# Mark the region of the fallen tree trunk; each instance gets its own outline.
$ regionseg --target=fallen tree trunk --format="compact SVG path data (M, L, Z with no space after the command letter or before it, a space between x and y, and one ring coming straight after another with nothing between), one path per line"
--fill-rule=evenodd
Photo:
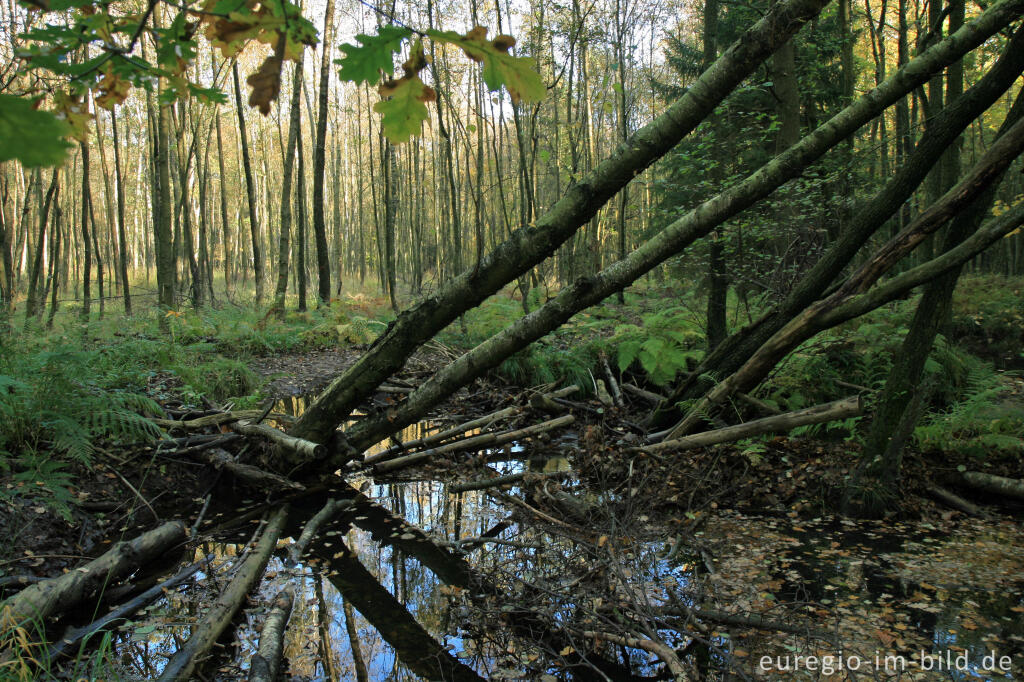
M409 452L422 447L439 443L456 436L461 436L472 430L489 426L497 422L523 413L526 408L519 406L513 406L458 425L431 435L392 446L381 452L366 457L361 462L357 461L352 462L357 466L361 464L367 465L386 460L402 452Z
M832 292L812 304L778 331L753 354L738 370L718 384L690 410L686 417L674 428L670 437L689 433L737 392L747 392L757 386L785 356L805 341L820 332L881 305L876 292L870 290L876 282L919 244L972 204L1005 170L1024 149L1024 120L1020 120L1003 133L988 149L970 172L901 231L880 247ZM925 277L919 284L934 278L956 264L950 264L945 268L934 268L934 261L940 260L942 256L912 269ZM999 224L1019 207L989 222ZM901 275L905 285L908 276L906 272ZM893 285L891 281L879 288Z
M232 423L239 420L263 418L277 419L286 415L266 415L264 410L242 410L230 412L219 412L189 420L150 419L156 425L167 429L177 428L189 430L195 430Z
M566 477L576 475L570 471L554 472L526 472L495 476L491 478L448 485L448 493L453 494L507 485L521 481L528 484L532 482L552 478Z
M963 482L970 487L978 490L1019 500L1024 500L1024 481L980 472L967 471L962 474Z
M635 451L654 453L670 450L685 450L733 441L767 433L786 432L800 426L844 419L861 414L860 396L852 396L840 400L795 411L680 438L667 440L635 449Z
M378 473L383 473L410 466L423 462L437 455L459 450L476 449L483 447L495 447L524 438L530 437L568 425L574 422L575 418L571 415L564 416L517 430L484 434L448 444L430 450L401 457L373 465L373 470Z
M963 95L948 103L936 115L932 116L912 152L900 168L875 195L860 202L837 239L783 300L754 322L733 333L706 356L692 374L684 376L679 384L658 408L652 419L653 424L663 427L680 419L677 406L680 402L700 398L713 382L710 377L731 375L774 334L792 319L821 296L874 234L889 222L891 216L905 203L958 136L1010 88L1024 67L1024 30L1018 29L993 67Z
M276 596L272 607L267 616L261 631L257 653L252 656L250 664L249 682L276 682L280 671L285 632L294 601L294 587L289 584Z
M240 421L231 425L232 430L242 434L262 437L268 439L285 450L293 453L307 460L318 459L326 454L327 448L323 445L292 436L272 427L262 424L253 423L246 421Z
M173 656L158 679L162 682L191 679L201 657L208 653L243 604L247 595L260 578L283 530L288 514L288 506L284 505L278 508L269 519L252 554L246 558L231 581L208 611L191 629L191 637Z
M606 357L602 357L601 360L602 367L615 405L622 408L624 406L622 395L618 384L610 367Z
M203 459L218 469L226 471L240 480L250 483L258 487L268 488L272 490L305 490L304 486L277 474L269 472L254 466L236 462L233 456L228 452L219 448L214 448L207 451L199 453Z
M354 506L353 500L332 498L327 501L322 509L315 514L305 525L298 540L289 548L289 562L293 565L297 564L304 554L310 543L322 526L332 520L343 511Z
M623 383L622 387L625 391L650 402L657 404L666 398L661 395L638 387L630 383Z
M948 490L935 485L928 485L925 490L934 498L946 505L952 508L974 517L983 517L987 516L983 510L979 507Z
M96 633L106 629L118 621L127 620L134 614L185 581L197 572L203 565L202 561L194 563L182 570L172 577L150 588L124 604L120 605L92 623L78 628L68 628L56 643L49 648L48 657L51 661L67 653L78 642Z
M803 169L910 91L927 81L932 74L958 59L1018 16L1024 0L1004 0L1005 4L994 5L946 39L930 47L872 90L764 166L748 178L702 204L670 224L627 256L595 275L579 279L542 306L482 343L436 373L389 414L366 418L346 432L347 446L332 453L329 466L341 465L356 451L380 440L388 434L411 423L459 388L564 323L580 310L595 304L626 286L685 247L708 234L723 222L767 196L784 182L798 176ZM927 213L928 222L939 217L933 206ZM951 203L958 204L965 197L956 197ZM314 419L307 410L303 418ZM995 153L1006 153L1006 146ZM923 224L915 220L915 229Z
M716 105L827 4L827 0L786 0L772 6L761 20L741 35L663 114L637 131L594 170L569 187L563 196L543 215L512 233L508 239L462 274L441 286L437 293L402 313L355 364L334 380L320 398L308 408L296 424L295 436L324 443L333 437L335 429L381 383L402 367L409 355L465 312L550 256L595 215L600 208L639 173L669 151L713 111ZM345 460L354 454L345 452Z
M108 586L136 570L141 566L169 552L175 547L183 544L186 538L184 525L178 521L171 521L130 541L119 542L107 552L98 558L65 574L28 587L3 604L3 627L8 628L23 625L29 620L42 621L59 612L66 611L87 600L95 598Z

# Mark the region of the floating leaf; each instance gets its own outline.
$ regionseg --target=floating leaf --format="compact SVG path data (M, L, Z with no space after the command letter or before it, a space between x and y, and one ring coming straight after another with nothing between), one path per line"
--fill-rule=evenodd
M0 94L0 163L15 158L27 167L58 165L64 161L68 149L71 145L63 139L71 132L68 125L49 112L37 110L32 100L4 94Z

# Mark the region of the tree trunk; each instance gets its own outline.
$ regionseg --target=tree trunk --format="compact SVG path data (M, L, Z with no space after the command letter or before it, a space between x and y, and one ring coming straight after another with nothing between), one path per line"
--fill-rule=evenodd
M90 314L90 303L91 295L90 286L92 259L92 251L89 230L89 224L91 209L89 146L85 143L80 143L82 159L82 181L81 222L82 240L84 252L83 271L82 309L80 315L83 322L87 322Z
M330 55L333 48L334 14L335 5L334 0L327 0L325 12L322 55L318 96L318 114L314 147L313 188L313 228L317 255L319 305L324 305L329 302L331 293L330 274L330 262L326 235L324 183L325 175L330 62ZM340 225L335 225L335 229L340 229Z
M130 541L119 542L103 555L83 566L57 577L36 584L24 589L5 603L10 619L8 626L22 625L29 621L41 624L52 615L66 611L87 600L94 598L106 588L121 578L129 575L143 565L163 556L185 542L185 529L180 521L169 522Z
M906 425L909 407L915 403L915 393L921 390L921 379L936 336L944 324L948 324L952 311L952 297L961 269L955 268L930 282L921 297L903 343L893 358L893 368L876 403L875 414L866 442L859 471L855 472L847 499L848 511L858 511L868 515L876 515L884 511L897 499L905 441L913 433L913 423ZM975 233L994 201L1000 177L994 179L988 189L950 224L942 250L949 251ZM1024 116L1024 95L1019 95L996 137L1000 137ZM951 163L944 156L947 170L960 165ZM915 424L917 415L912 415Z
M288 506L281 506L273 513L263 531L252 553L243 561L231 581L219 596L210 609L190 630L189 640L170 659L159 678L159 682L193 679L199 659L211 650L218 639L244 604L246 596L259 581L283 531L288 514Z
M292 212L292 178L300 117L300 103L302 83L302 65L300 61L294 66L288 138L284 155L282 177L279 235L278 275L274 301L269 313L283 319L288 278L289 254L289 243Z
M249 682L276 682L280 673L284 644L284 638L294 599L294 587L289 584L275 597L273 604L265 620L260 635L257 653L252 656L250 667Z
M305 187L303 138L300 124L297 134L297 152L298 156L296 192L295 196L297 215L297 230L296 238L297 244L296 269L298 296L298 312L305 312L307 308L307 272L306 268L307 220L307 209L305 201L306 192ZM326 238L323 245L326 252ZM329 275L329 262L328 264L328 277Z
M907 69L836 115L826 124L762 168L758 173L691 211L668 226L614 266L597 275L579 280L540 308L484 342L438 372L385 417L368 417L346 431L345 438L334 443L333 464L342 461L411 422L466 383L568 320L573 314L611 295L732 216L767 195L872 118L905 93L924 82L932 68L941 68L943 61L955 59L983 37L977 34L971 39L948 40L908 64ZM994 146L978 166L976 176L964 183L964 192L953 193L946 202L935 206L908 233L909 240L900 240L878 256L878 265L891 264L891 258L910 249L919 239L961 209L971 193L977 191L995 170L1013 158L999 156L1021 141L1015 137L1013 142L1000 141L998 153ZM366 368L366 363L381 362L376 353L388 344L379 340L375 347L331 386L327 393L304 414L294 431L316 419L333 389ZM423 305L403 315L412 316L423 313ZM355 391L358 384L345 384L346 391ZM829 306L823 302L818 314L825 314ZM392 339L397 322L385 338ZM436 298L427 303L441 307ZM872 275L881 273L872 266ZM414 332L408 331L403 342ZM773 367L777 359L765 366Z
M111 113L112 134L114 149L115 171L115 180L114 184L117 195L117 215L120 275L122 287L124 310L126 316L132 316L131 297L128 270L128 256L125 215L124 179L121 167L121 159L120 146L117 123L117 112L116 107Z
M702 361L696 370L678 386L653 415L652 424L662 427L679 416L677 403L698 398L709 388L706 377L731 375L775 333L820 296L869 239L910 197L955 138L1010 87L1024 67L1024 30L1018 29L995 65L970 91L946 108L932 121L903 167L873 198L860 204L838 239L794 288L784 301L753 323L730 336Z
M45 299L45 294L39 296L37 291L42 267L44 247L46 240L46 227L52 201L59 191L58 184L58 169L54 168L51 181L45 196L40 214L35 254L29 278L28 292L26 302L25 323L27 328L30 321L44 306L45 300L38 300L39 298Z
M154 162L156 166L157 178L157 205L154 211L155 227L154 225L157 268L158 303L161 309L161 327L166 330L169 326L166 314L175 308L175 285L176 275L175 254L173 250L172 231L171 182L169 150L169 115L166 105L158 105L157 120L157 137Z
M250 228L253 270L255 285L255 303L258 307L263 297L264 268L259 241L259 230L256 212L256 194L252 172L244 115L244 111L239 80L237 61L232 61L232 67L236 106L239 124L240 144L242 152L242 161L246 182Z

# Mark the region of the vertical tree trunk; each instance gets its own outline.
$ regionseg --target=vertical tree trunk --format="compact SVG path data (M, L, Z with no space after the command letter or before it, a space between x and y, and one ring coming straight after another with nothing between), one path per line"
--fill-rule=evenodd
M45 298L37 295L39 281L43 260L43 253L46 240L46 227L52 201L59 190L58 182L59 172L55 167L52 174L51 182L45 196L40 213L35 253L29 277L28 290L26 303L25 322L27 328L31 319L36 315L43 302L38 298Z
M217 155L219 175L220 205L220 210L222 229L223 259L223 266L225 293L230 299L231 287L232 239L229 220L226 181L227 180L224 161L224 150L222 140L220 114L219 110L214 113L217 142Z
M307 218L305 198L306 194L304 172L304 154L301 124L297 132L297 151L298 159L296 191L297 223L297 247L296 266L298 297L298 310L304 313L307 309L307 286L306 253ZM323 253L326 253L326 239L325 237ZM321 251L318 250L318 264ZM329 277L329 261L327 264Z
M87 322L90 314L91 291L90 286L92 263L92 251L89 230L89 222L91 210L91 199L89 175L90 167L89 146L85 143L80 143L82 166L81 221L82 241L84 252L82 282L83 281L81 319Z
M264 267L259 242L259 228L256 215L256 194L252 172L250 157L239 78L237 62L232 62L234 89L239 126L240 144L242 152L243 167L246 181L253 267L252 269L255 282L255 302L258 307L263 298Z
M61 249L63 238L63 212L59 203L55 207L55 217L53 234L54 247L52 252L53 256L51 260L50 293L51 298L50 309L46 324L48 330L53 328L54 319L58 309L58 294L61 271L60 267L61 261Z
M171 180L169 152L169 113L166 105L158 105L156 128L157 137L154 162L156 167L157 183L157 206L154 212L154 224L158 301L163 313L173 310L175 305L175 289L176 269L172 238ZM162 328L168 329L168 318L162 314L160 318Z
M5 178L2 193L0 197L0 264L3 268L3 277L0 283L0 315L8 316L13 299L14 279L12 251L13 231L13 223L8 212L9 185Z
M397 168L395 147L390 141L385 139L382 166L384 178L384 245L384 261L383 265L387 291L392 309L397 314L399 310L396 295L397 282L395 258L395 223L398 205L398 198L395 183L395 179Z
M96 264L99 312L99 320L103 317L105 305L104 274L104 267L98 237L98 230L95 218L95 212L94 203L90 195L88 207L89 218L92 230L91 235Z
M707 352L713 351L728 335L727 318L728 277L724 248L724 239L717 231L711 235L709 243L708 297L706 315ZM702 69L708 69L718 58L718 48L717 43L719 4L718 0L705 0L703 23L703 48ZM712 114L711 118L712 128L715 132L714 139L721 144L724 132L720 121ZM776 58L788 47L792 51L792 43L788 42L776 54ZM721 182L721 173L716 170L716 179Z
M329 302L331 293L330 276L330 261L326 234L324 181L325 177L330 59L330 53L333 48L334 11L335 5L334 0L326 0L323 40L323 46L318 97L318 116L316 124L316 137L314 145L313 192L313 227L316 249L318 276L318 292L319 304L323 305Z
M132 316L131 298L128 271L128 253L126 233L125 214L124 180L121 165L120 146L117 123L117 108L111 112L112 133L114 149L115 171L115 186L117 194L117 215L120 275L121 281L125 316Z
M615 22L616 26L616 39L615 48L617 65L618 89L618 124L621 143L628 139L629 132L625 74L625 62L626 58L625 45L625 31L629 4L620 0L616 0ZM629 184L621 189L619 196L617 223L619 259L625 258L627 254L626 215L629 193ZM625 304L624 291L620 290L617 295L618 303ZM705 62L707 54L707 44L705 43ZM705 27L705 41L709 38ZM718 0L709 0L716 4Z
M203 162L201 168L201 179L199 183L199 272L202 280L197 286L203 294L200 298L205 298L208 294L210 302L214 301L212 266L211 261L210 235L208 215L209 155L210 145L209 134L204 149Z
M302 65L301 61L294 66L288 137L283 162L279 234L278 275L274 301L269 313L283 319L288 277L290 231L292 215L292 177L300 116L300 108L302 81Z

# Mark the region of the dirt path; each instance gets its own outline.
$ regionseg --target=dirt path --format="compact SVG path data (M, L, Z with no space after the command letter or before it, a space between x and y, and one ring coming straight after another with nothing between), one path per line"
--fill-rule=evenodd
M270 380L264 391L271 397L278 398L316 393L326 387L332 379L356 361L361 351L351 348L344 348L333 350L317 350L299 354L277 355L255 358L249 362L250 368L260 376Z

